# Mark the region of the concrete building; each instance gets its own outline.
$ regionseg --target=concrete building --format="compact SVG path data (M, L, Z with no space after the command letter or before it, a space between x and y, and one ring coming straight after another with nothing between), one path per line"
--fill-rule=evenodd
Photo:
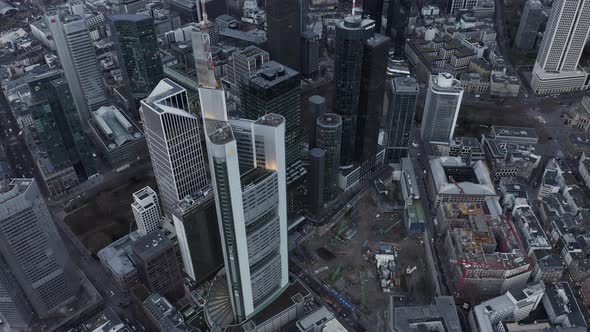
M346 332L347 331L338 321L334 314L328 310L324 305L318 309L296 322L298 332L316 332L333 331L337 331Z
M301 3L297 0L266 0L265 5L267 29L267 43L269 51L274 60L299 72L301 67L300 63L301 41L300 37L302 29L301 24Z
M191 113L186 90L167 78L160 82L147 99L143 100L140 112L148 144L150 154L165 214L171 215L178 203L187 196L203 190L208 185L197 117Z
M457 78L459 78L461 85L464 89L464 93L471 94L479 95L487 93L490 87L490 82L488 78L478 73L463 73Z
M219 221L227 281L233 312L233 319L239 323L243 323L272 302L288 285L287 203L286 186L285 143L285 118L279 115L269 114L255 121L240 119L228 120L222 105L203 114L207 135L207 147L211 171L212 181ZM202 104L207 105L206 94L219 91L201 89Z
M568 282L559 282L546 285L546 289L543 298L543 305L552 324L559 324L564 327L581 327L586 328L587 324L576 299L575 295Z
M541 302L545 291L545 284L542 282L537 282L518 289L510 290L505 294L490 300L485 301L478 305L473 307L468 316L470 326L472 331L481 332L494 332L499 331L498 325L505 321L520 321L528 317L532 311L536 309Z
M14 179L0 188L0 259L0 318L14 329L28 330L36 318L46 319L61 310L78 296L81 279L62 241L45 202L34 180L24 179Z
M533 91L539 95L585 90L588 86L588 74L579 65L579 61L590 31L590 0L559 0L552 4L547 25L535 64L531 84Z
M393 325L393 331L397 332L418 330L458 332L462 331L461 325L453 297L449 296L440 296L434 298L434 303L430 305L416 306L395 307L389 323Z
M432 200L437 206L441 203L446 202L461 202L470 203L483 202L491 198L497 197L495 190L486 165L481 160L472 165L468 165L461 161L461 159L456 157L439 157L430 160L430 169L428 175L428 184L433 194Z
M590 189L590 157L588 157L586 153L583 152L581 156L580 157L578 165L578 172L580 176L583 180L586 187Z
M259 69L262 64L269 62L269 53L255 46L249 46L241 50L236 51L231 54L228 62L225 66L226 77L223 79L237 87L243 78L253 77L255 72Z
M176 300L184 295L182 265L182 261L178 245L176 244L161 231L156 230L140 238L131 245L133 259L138 275L140 281L153 293L160 293L171 299Z
M410 77L397 77L388 81L385 93L384 106L386 113L384 144L386 151L386 162L391 163L399 163L402 158L408 157L408 150L412 140L412 129L414 125L414 119L419 91L418 85L415 79Z
M542 2L538 0L527 0L524 6L520 23L517 32L514 44L516 48L524 50L530 50L535 48L538 33L545 19L544 8Z
M122 111L114 106L110 105L108 106L103 106L91 113L90 129L96 145L101 153L113 169L120 170L127 168L133 164L147 157L148 153L146 139L144 135L137 125Z
M134 193L133 196L134 201L131 206L140 236L144 236L158 229L161 225L162 216L161 214L159 202L157 194L148 186Z
M150 321L150 327L153 331L164 332L172 331L177 332L194 332L196 330L188 326L185 322L182 314L163 296L156 292L148 296L142 303L142 309Z
M556 282L562 278L564 271L564 267L559 254L555 254L552 250L544 249L539 250L534 250L530 257L533 268L532 277L531 275L533 281Z
M480 160L485 160L485 154L483 148L481 144L476 138L470 137L456 137L450 142L448 150L444 148L443 155L453 157L460 157L463 162L467 165L474 163Z
M516 198L512 211L512 215L523 243L530 258L535 250L550 250L552 247L543 229L532 208L526 199L522 198Z
M86 20L80 16L63 16L62 13L55 11L48 11L46 17L47 22L56 46L56 50L77 109L80 116L83 128L88 128L88 121L91 117L90 112L107 103L104 85L93 44L91 39Z
M569 157L575 159L579 159L582 153L590 154L590 133L582 132L571 132L567 135L565 145L566 143L566 151Z
M100 250L97 254L98 258L116 284L124 291L128 292L137 286L140 282L137 270L134 263L132 253L132 244L139 238L139 234L137 232L133 232L117 240Z
M425 103L424 112L421 127L421 133L423 144L431 144L448 145L454 134L455 127L458 117L463 94L463 89L458 81L451 74L445 73L435 75L431 75Z
M304 121L304 127L309 129L303 133L308 136L308 151L316 147L316 131L317 119L325 113L326 113L326 101L324 97L318 95L314 95L308 98L308 110L306 118L306 121Z
M321 149L325 152L324 165L324 192L323 196L325 201L331 201L337 196L338 190L338 172L340 164L340 158L342 139L342 120L340 116L333 113L325 113L318 117L316 123L316 147Z
M566 123L575 129L586 131L590 131L590 97L586 96L579 102L574 103L570 109L566 114Z
M517 97L520 91L520 80L516 76L508 74L504 71L492 71L490 78L489 91L491 96L502 97Z

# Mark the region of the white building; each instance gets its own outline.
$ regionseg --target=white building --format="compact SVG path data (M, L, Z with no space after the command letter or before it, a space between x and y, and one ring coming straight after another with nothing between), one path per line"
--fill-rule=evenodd
M134 201L131 205L134 216L138 228L138 232L142 237L158 229L161 225L161 213L157 195L151 187L147 186L132 194Z
M199 131L199 122L196 116L191 113L186 90L171 80L163 79L146 99L141 102L140 112L157 183L161 197L164 213L170 216L178 203L186 197L205 189L208 184Z
M586 156L587 155L583 152L580 158L578 167L578 171L580 175L584 181L586 187L590 189L590 157Z
M464 91L459 80L455 79L452 74L446 73L430 76L429 86L426 99L421 127L421 131L422 141L434 144L448 145L453 136Z
M588 85L587 79L588 75L579 65L579 61L590 31L590 0L555 0L552 5L549 18L533 71L531 86L537 95L576 91L586 89Z
M474 307L470 312L468 318L471 330L475 332L495 332L499 330L498 328L502 321L519 321L527 318L532 311L535 310L541 301L545 292L545 287L544 282L540 281L515 290L509 291L505 294L482 303Z

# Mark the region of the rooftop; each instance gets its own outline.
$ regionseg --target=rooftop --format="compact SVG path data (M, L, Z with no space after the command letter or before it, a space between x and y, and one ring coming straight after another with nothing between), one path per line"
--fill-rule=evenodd
M108 150L112 150L123 145L128 142L136 140L143 139L144 135L140 130L124 113L114 106L103 106L92 112L93 127L101 139L102 142Z
M519 139L526 138L532 140L534 140L536 144L538 140L538 136L535 129L530 127L521 127L503 126L499 126L495 125L491 127L491 132L490 136L497 139L507 140L510 139Z
M434 304L421 306L416 306L396 307L394 310L394 322L396 331L421 331L420 327L421 323L431 325L437 321L441 326L441 331L450 332L461 332L462 330L453 298L448 296L434 298Z
M274 171L263 168L257 167L250 170L241 176L240 181L241 179L242 190L247 190L249 186L253 186L263 181L275 173Z
M439 195L474 195L497 196L486 165L481 160L476 162L473 166L467 166L460 158L452 157L439 157L430 160L430 168L435 185L435 189Z
M397 93L418 93L419 88L415 78L411 77L396 77L392 79L391 80L391 86L394 92Z
M160 254L162 251L171 246L173 246L173 242L161 231L155 231L140 238L132 244L132 249L135 255L145 261L146 261Z
M297 79L299 74L298 72L277 62L273 61L269 61L261 65L258 70L254 74L254 76L250 77L248 81L250 85L254 85L260 88L267 88L280 85L282 83L291 79Z
M557 317L564 315L567 316L571 326L586 327L586 322L578 304L574 294L568 282L559 282L547 285L545 295L549 301Z

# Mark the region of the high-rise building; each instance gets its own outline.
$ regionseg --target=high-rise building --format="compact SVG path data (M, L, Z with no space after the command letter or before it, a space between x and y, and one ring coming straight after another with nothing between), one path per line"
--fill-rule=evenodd
M286 123L285 141L286 151L287 165L291 165L296 161L301 159L302 141L302 132L300 98L301 90L299 72L273 61L264 64L250 77L244 79L240 89L240 95L242 106L240 113L245 119L255 120L266 114L273 113L281 115L285 117Z
M194 194L182 200L178 206L172 218L173 220L184 265L184 271L194 280L199 283L211 278L223 265L223 259L218 221L213 191L210 186L202 191Z
M34 180L24 179L13 179L8 185L0 186L0 318L16 329L22 328L26 330L36 317L47 318L75 299L78 294L80 283L80 278L62 242L46 204Z
M243 8L245 0L226 0L227 11L227 15L228 14L237 18L238 18L242 17L243 13Z
M334 97L334 109L342 118L342 135L341 160L342 165L351 165L355 157L355 147L359 105L359 99L361 87L361 80L363 64L363 54L365 42L372 35L374 26L374 21L362 18L358 16L349 16L336 22L336 45L334 65L334 81L336 85L336 89Z
M80 16L68 16L56 11L48 11L46 19L52 36L56 46L56 50L78 112L80 116L83 128L89 128L90 111L94 110L107 103L107 98L105 93L105 89L96 54L85 19Z
M534 48L539 31L544 19L544 8L542 2L538 0L529 0L525 3L521 19L515 40L515 47L524 50L530 50Z
M448 0L450 3L449 13L453 15L455 15L461 11L467 11L472 9L477 5L478 1L479 0Z
M333 113L325 113L317 118L316 127L316 147L321 149L325 152L324 159L324 193L323 195L324 201L330 201L336 197L338 185L338 172L340 164L340 160L341 146L343 138L342 121L341 117Z
M30 107L35 128L39 137L42 142L48 157L55 169L61 169L70 165L74 167L79 179L84 180L96 173L92 146L84 134L82 124L67 82L62 77L60 72L48 74L38 77L29 82L31 94Z
M129 14L123 15L113 15L109 17L113 28L112 32L115 38L120 60L125 78L134 99L141 99L147 97L160 81L164 78L163 69L159 54L157 36L153 18L149 16Z
M199 131L199 122L196 116L191 114L186 90L174 82L168 79L163 79L146 99L142 101L140 112L151 158L162 202L164 213L168 215L172 214L177 204L183 199L206 188L208 184Z
M431 144L448 145L453 136L460 109L463 93L463 89L461 86L460 81L456 79L450 73L441 73L437 75L431 75L426 98L421 126L421 136L424 144L431 143Z
M405 31L408 25L409 19L412 9L412 0L390 0L386 3L387 7L386 13L387 19L383 33L392 39L395 55L398 56L402 55L404 51L405 40Z
M385 105L386 115L384 144L386 149L386 161L392 163L401 163L401 158L408 157L408 151L412 136L412 130L419 91L418 85L415 79L410 77L398 77L388 81L385 96Z
M299 0L266 0L267 40L268 48L272 58L278 62L298 71L300 70L300 55L301 49L300 45L301 25L301 7Z
M180 252L178 246L160 230L156 230L147 235L140 238L132 244L132 249L133 261L137 270L139 278L151 293L159 293L168 298L175 300L180 298L184 293L182 266L182 261Z
M285 118L279 115L268 114L255 121L243 120L219 121L224 117L225 110L212 110L211 113L204 112L208 154L220 228L228 286L235 320L241 323L269 304L288 284L288 265L285 142ZM240 172L240 164L246 160L250 160L252 166L244 173ZM242 133L239 137L234 135L234 129ZM249 136L243 134L250 131Z
M364 46L360 93L357 126L356 128L355 157L355 161L365 161L375 156L378 151L378 142L380 122L383 110L383 100L390 42L390 39L380 34L375 33L366 41Z
M301 74L308 78L312 78L316 77L319 73L320 42L320 38L319 34L309 31L304 31L301 36L302 41L301 50Z
M531 87L536 94L546 94L577 91L588 87L588 74L579 65L579 61L590 31L590 0L557 0L552 4L548 22L534 67Z
M307 128L309 140L308 145L308 150L315 148L316 144L316 127L317 119L326 112L326 99L318 95L314 95L308 98L308 111L307 122L304 127Z
M244 49L233 52L225 66L226 77L224 79L230 83L237 86L244 78L252 77L262 64L269 62L269 53L255 46L249 46Z
M142 237L158 229L161 225L162 216L160 210L159 201L156 193L148 186L132 194L134 201L131 206L138 230L138 232Z
M374 29L378 32L381 31L381 23L383 12L384 0L363 0L362 5L363 15L370 19L375 21L376 28Z
M325 153L322 149L314 148L309 151L310 169L310 174L311 174L309 183L310 185L309 195L310 205L311 210L317 213L320 211L323 206L324 198L324 191Z

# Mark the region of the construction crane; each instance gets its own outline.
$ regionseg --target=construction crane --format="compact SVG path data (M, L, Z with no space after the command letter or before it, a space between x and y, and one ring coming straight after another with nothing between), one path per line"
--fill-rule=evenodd
M342 269L342 264L339 264L336 269L330 276L329 281L330 283L334 283L340 276Z
M451 183L455 185L458 189L461 195L463 195L465 194L464 190L460 185L454 178L452 175L448 175L450 176L448 177Z

